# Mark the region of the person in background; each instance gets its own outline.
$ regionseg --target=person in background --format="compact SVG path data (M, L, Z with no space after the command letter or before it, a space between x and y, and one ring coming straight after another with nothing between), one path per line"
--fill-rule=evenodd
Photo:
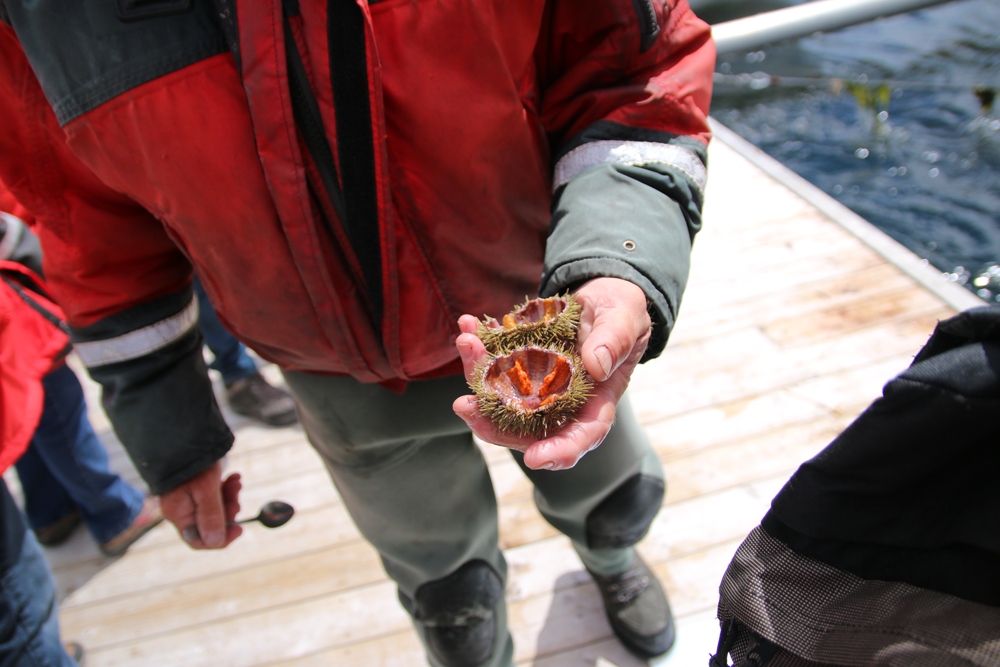
M15 465L23 493L27 519L39 543L45 546L55 546L65 542L79 525L85 525L104 555L114 557L122 555L143 535L163 520L157 497L148 496L110 469L106 451L90 424L80 382L70 367L63 364L43 378L44 410L28 449Z
M78 526L84 523L104 555L120 556L136 541L163 520L158 500L142 492L110 469L106 451L91 425L82 388L77 377L68 365L61 363L41 379L44 392L42 413L27 449L15 464L24 497L25 514L38 542L44 546L56 546L68 539ZM0 259L19 263L41 277L41 254L37 237L14 215L0 211ZM12 208L7 195L0 195L0 207Z
M69 347L67 334L55 324L60 313L57 306L48 299L35 275L18 263L0 260L0 474L17 462L27 449L43 412L44 380L61 367ZM60 639L54 581L45 557L8 488L4 479L0 476L0 664L15 667L73 667L83 652L79 644L63 645ZM67 648L73 651L74 658L67 653Z

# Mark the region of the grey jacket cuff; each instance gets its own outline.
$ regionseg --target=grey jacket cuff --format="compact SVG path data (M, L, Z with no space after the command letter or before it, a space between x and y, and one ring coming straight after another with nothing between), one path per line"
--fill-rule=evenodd
M662 352L676 319L689 270L692 241L701 225L702 194L700 189L683 171L661 164L639 166L603 164L583 170L557 191L553 206L552 226L547 246L540 295L549 296L566 291L587 280L598 277L618 277L632 282L644 290L653 322L652 336L643 361L654 358Z
M19 217L0 211L0 223L5 229L4 233L0 235L0 259L13 261L22 264L42 277L42 255L40 243L37 237Z

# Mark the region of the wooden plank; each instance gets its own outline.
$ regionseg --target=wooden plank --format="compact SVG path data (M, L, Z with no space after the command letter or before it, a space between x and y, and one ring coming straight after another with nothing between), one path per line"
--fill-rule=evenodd
M247 420L239 424L229 424L236 439L233 447L242 452L249 452L266 449L288 443L301 443L305 441L305 435L300 426L296 425L285 427L268 427L253 421Z
M286 478L291 479L305 472L322 469L322 462L315 450L302 439L278 444L268 448L245 451L233 448L225 460L226 473L239 471L245 482L269 480Z
M578 667L582 666L609 667L648 667L649 663L633 655L619 642L615 639L605 639L605 640L580 646L572 650L535 660L526 660L519 665L538 667Z
M101 665L152 664L170 654L170 663L191 666L228 664L252 667L349 646L352 654L369 659L373 651L358 651L358 643L365 638L378 641L389 632L394 637L408 627L408 619L395 601L391 585L387 582L349 591L213 622L150 638L135 644L121 644L93 650L89 655ZM517 645L519 660L525 660L543 651L554 652L572 647L580 638L579 628L586 628L588 637L612 636L595 590L584 572L581 578L569 571L556 583L555 592L543 591L539 596L509 605L512 633L522 637ZM678 615L706 610L708 596L697 583L707 577L718 581L738 543L730 543L655 567L668 590ZM347 661L343 651L339 650L340 662L324 664L369 665L373 663ZM531 626L540 622L545 630L544 636ZM540 636L541 645L523 637ZM287 636L287 628L296 628L295 637Z
M715 303L708 307L699 309L689 308L690 302L685 301L680 320L671 335L671 345L676 345L693 340L693 336L715 335L745 327L756 326L834 306L864 299L894 289L913 289L913 282L889 264L884 263L807 283L792 289L785 289L753 299L738 299L721 306Z
M665 562L709 549L717 545L744 538L760 521L770 506L770 502L787 480L787 475L780 473L755 482L683 500L673 501L669 499L654 521L647 536L638 547L646 562L654 564Z
M507 453L499 462L489 466L490 474L498 501L502 503L519 500L531 497L533 490L533 486L517 464Z
M907 353L916 353L938 321L951 311L942 308L889 322L880 326L864 328L832 339L780 349L774 341L757 329L739 331L680 346L658 360L637 368L632 380L633 404L644 424L669 416L719 403L729 402L783 388L815 377L872 364Z
M505 550L546 539L558 535L558 531L545 521L539 512L532 497L528 497L501 503L498 507L500 546Z
M798 265L787 263L767 271L762 270L753 275L736 277L727 282L719 281L713 283L695 284L686 291L677 325L682 327L686 314L706 310L732 307L767 299L780 299L783 295L791 299L800 290L808 290L818 285L843 279L853 274L873 269L883 264L876 257L852 256L843 259L816 258L812 261ZM702 335L710 335L714 332L710 329L700 330ZM737 290L734 285L736 280L741 281Z
M251 667L321 651L330 647L399 632L410 627L409 619L396 600L394 585L387 582L354 589L342 594L322 596L296 604L279 606L136 641L97 649L88 653L88 665L113 667L129 665L183 665L187 667Z
M811 422L831 412L809 397L798 396L793 388L786 390L781 390L708 406L665 418L646 425L645 430L659 456L665 461L682 454L738 439L756 436L790 425Z
M760 436L708 448L673 458L667 464L668 483L667 502L676 502L762 480L783 474L787 477L803 462L815 455L834 439L851 420L840 416L831 416L802 425L796 425Z
M64 634L71 636L93 650L130 642L138 637L150 638L225 620L254 612L386 581L386 576L374 549L361 539L333 547L309 551L278 560L259 563L239 570L219 573L167 587L160 587L138 592L125 599L114 598L101 602L64 607L61 616Z
M668 494L667 504L654 521L648 536L639 544L640 551L650 564L662 563L703 551L716 545L741 539L758 524L773 497L784 483L788 475L779 473L761 477L757 482L738 485L726 485L720 490L695 496L682 497L678 494ZM556 581L556 588L578 585L589 580L567 539L560 535L505 551L509 573L508 598L511 603L541 595L551 589ZM562 579L567 573L571 573L568 579Z
M806 345L819 341L827 340L874 326L883 326L888 323L928 312L940 312L940 303L928 293L903 286L883 293L853 299L849 302L829 306L807 313L800 313L762 325L763 332L785 349L792 346Z
M811 401L839 414L848 415L855 415L882 394L882 387L889 381L908 367L913 359L914 353L905 353L858 368L853 368L843 372L828 374L806 380L791 387L788 391Z
M316 550L342 541L358 539L360 535L342 506L317 511L297 513L291 521L280 529L272 531L258 526L250 527L244 535L226 549L219 551L192 551L179 540L147 549L138 550L115 562L92 579L89 585L78 591L64 602L63 609L68 610L80 605L118 596L124 596L136 590L171 587L187 581L199 579L285 557L293 553Z
M414 631L405 631L386 635L370 640L331 649L315 654L268 663L268 667L409 667L426 664L424 648Z

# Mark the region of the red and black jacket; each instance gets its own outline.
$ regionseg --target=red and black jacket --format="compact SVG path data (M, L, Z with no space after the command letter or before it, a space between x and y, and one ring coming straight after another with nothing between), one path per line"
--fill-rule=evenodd
M597 275L625 277L644 287L658 325L653 352L661 350L680 304L691 242L700 222L713 49L708 28L682 0L374 1L185 0L88 2L4 0L0 38L0 121L13 130L0 140L0 177L37 218L49 283L67 311L81 355L96 377L108 378L173 344L194 333L188 280L193 265L224 323L243 341L284 368L342 374L389 385L460 371L453 343L460 313L500 314L529 294L550 294Z

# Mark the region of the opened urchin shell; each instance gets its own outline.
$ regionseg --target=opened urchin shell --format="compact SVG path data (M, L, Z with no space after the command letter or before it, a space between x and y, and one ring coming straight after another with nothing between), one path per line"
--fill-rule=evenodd
M499 431L524 436L544 437L548 432L560 428L570 420L591 395L593 384L578 354L572 349L525 346L504 354L490 356L475 369L470 385L477 397L479 412L490 420Z
M579 303L571 294L546 298L529 299L498 321L490 316L480 323L477 334L491 354L500 355L525 346L572 348L575 344L582 309Z

